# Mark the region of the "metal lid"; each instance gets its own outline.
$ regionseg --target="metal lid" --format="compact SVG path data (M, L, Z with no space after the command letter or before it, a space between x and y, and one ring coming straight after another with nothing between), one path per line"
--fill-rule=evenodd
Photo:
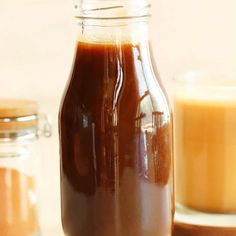
M38 106L37 102L29 100L15 99L0 99L0 131L8 131L24 129L32 128L36 128L38 123Z

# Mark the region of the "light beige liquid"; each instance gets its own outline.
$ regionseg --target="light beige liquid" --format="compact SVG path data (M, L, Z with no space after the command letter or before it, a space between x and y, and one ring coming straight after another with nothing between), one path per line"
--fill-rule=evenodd
M177 202L185 206L198 210L209 212L236 212L236 99L228 100L216 99L192 99L182 96L176 96L174 100L175 141L176 175L176 198Z

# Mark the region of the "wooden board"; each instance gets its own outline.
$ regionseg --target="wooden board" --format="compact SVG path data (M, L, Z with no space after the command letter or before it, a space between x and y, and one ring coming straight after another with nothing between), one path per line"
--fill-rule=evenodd
M236 228L232 228L216 227L199 226L181 223L176 222L174 227L174 231L173 236L236 236Z
M31 115L37 114L38 110L38 104L35 102L30 100L6 99L0 99L0 118L6 118L30 116Z

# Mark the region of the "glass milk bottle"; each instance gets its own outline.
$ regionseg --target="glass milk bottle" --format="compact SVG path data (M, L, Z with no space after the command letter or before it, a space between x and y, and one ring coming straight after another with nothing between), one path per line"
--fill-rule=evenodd
M79 33L74 63L70 80L67 85L60 109L59 122L61 154L61 182L62 222L65 235L70 236L171 236L173 214L172 147L172 117L165 93L151 60L148 30L150 4L145 0L85 0L79 2L77 6L78 31Z

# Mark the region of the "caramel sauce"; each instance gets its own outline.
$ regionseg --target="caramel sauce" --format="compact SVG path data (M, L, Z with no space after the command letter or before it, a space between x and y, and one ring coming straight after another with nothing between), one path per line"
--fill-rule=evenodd
M170 113L163 91L148 68L148 59L141 51L145 49L140 46L129 43L117 44L100 44L79 42L77 48L73 71L62 104L59 118L61 153L61 182L62 204L62 220L64 231L67 236L162 236L171 235L173 212L171 157L172 153L171 149L172 133ZM149 83L152 79L157 93L153 95Z

